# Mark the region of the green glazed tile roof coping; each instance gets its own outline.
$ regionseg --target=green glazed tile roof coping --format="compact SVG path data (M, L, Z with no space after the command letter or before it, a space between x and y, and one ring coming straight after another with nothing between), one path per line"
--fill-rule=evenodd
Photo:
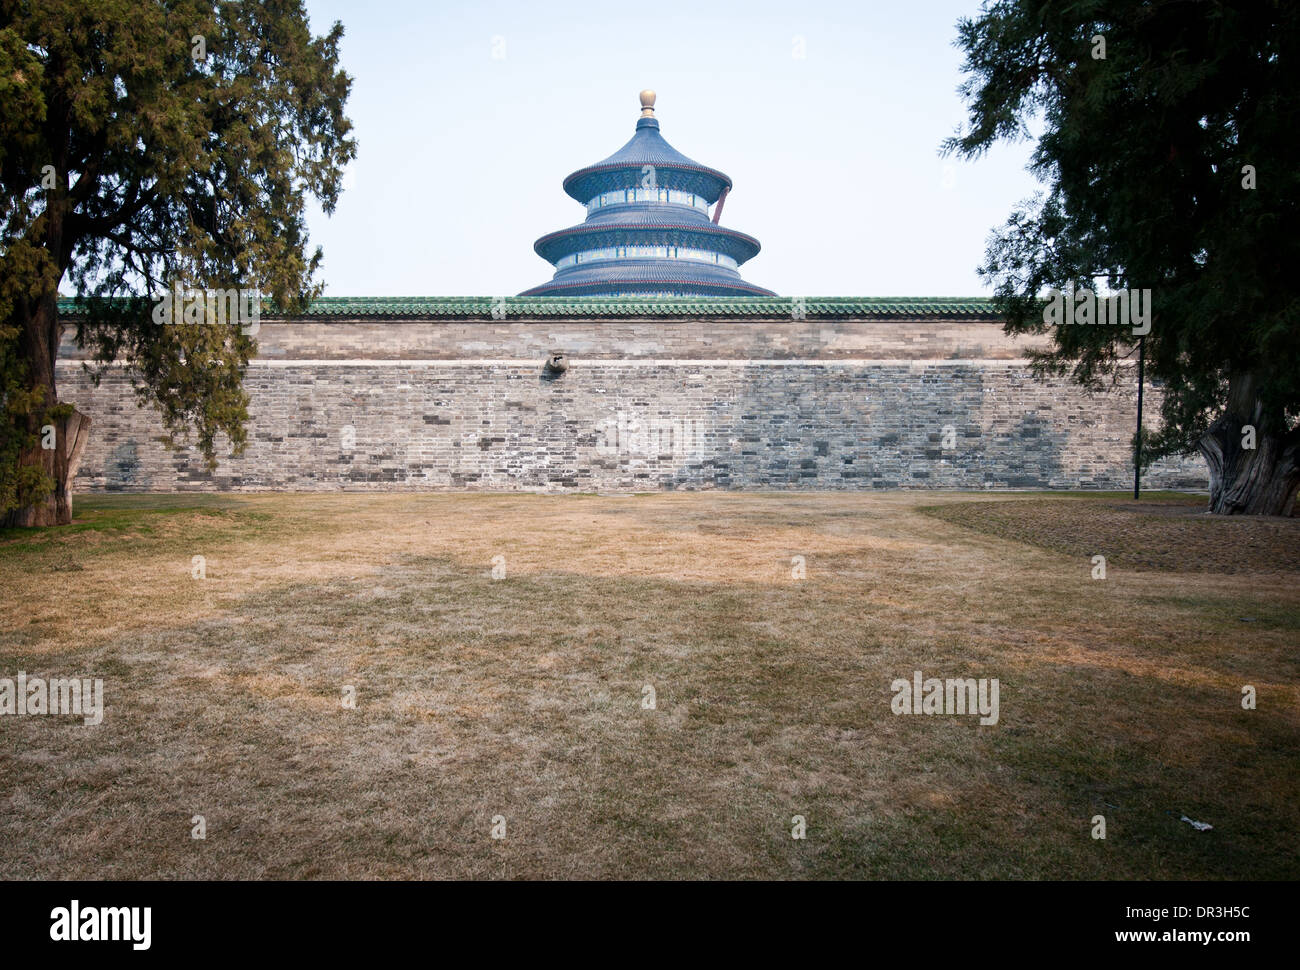
M802 314L808 318L875 318L908 317L997 318L990 299L979 297L653 297L322 297L312 301L304 313L291 315L288 319L334 318L480 318L484 319L621 317L658 318L693 317L750 317L770 319L796 319L796 302L802 302ZM72 298L59 299L59 314L73 318L85 312ZM264 318L283 318L268 298L263 305Z

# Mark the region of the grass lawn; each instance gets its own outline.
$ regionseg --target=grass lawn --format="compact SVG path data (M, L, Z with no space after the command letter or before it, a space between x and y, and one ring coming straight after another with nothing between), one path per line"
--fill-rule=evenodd
M467 494L80 497L72 528L0 534L0 675L102 677L107 706L98 727L70 717L0 715L0 878L837 878L1300 879L1300 520L1209 520L1198 498L1053 495L892 492L875 494L662 494L618 497ZM999 679L1000 717L894 715L892 681L924 676ZM1242 710L1242 686L1256 688L1258 709ZM1093 555L1107 556L1107 578L1093 580ZM205 557L206 579L191 578L192 556ZM807 838L791 838L794 815L806 818ZM194 815L206 818L206 839L191 838ZM1106 817L1106 839L1092 838L1095 815ZM806 578L791 576L794 556L805 558ZM505 839L491 837L495 816L505 817ZM1197 832L1180 815L1213 825Z

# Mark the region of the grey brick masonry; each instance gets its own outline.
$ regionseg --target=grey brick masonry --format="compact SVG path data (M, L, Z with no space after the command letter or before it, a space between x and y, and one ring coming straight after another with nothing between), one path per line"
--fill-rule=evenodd
M156 440L162 431L153 410L138 408L124 373L112 368L94 389L69 342L59 364L60 398L74 402L95 420L77 484L92 491L431 489L548 490L983 488L1128 488L1132 479L1129 448L1134 422L1136 380L1121 378L1117 390L1094 396L1063 380L1034 378L1024 357L1033 343L1010 338L991 320L480 320L345 320L265 322L258 335L260 350L245 379L252 403L247 452L208 473L194 450L169 451ZM1199 459L1161 462L1144 479L1149 487L1204 488L1207 474ZM571 367L558 378L542 368L548 353L568 354ZM1148 422L1157 414L1158 390L1148 388Z

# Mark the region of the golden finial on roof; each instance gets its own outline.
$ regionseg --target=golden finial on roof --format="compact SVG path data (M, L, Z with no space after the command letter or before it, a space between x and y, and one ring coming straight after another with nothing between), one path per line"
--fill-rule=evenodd
M640 101L642 108L641 113L641 117L646 118L654 117L654 107L656 99L656 94L653 90L647 89L640 92Z

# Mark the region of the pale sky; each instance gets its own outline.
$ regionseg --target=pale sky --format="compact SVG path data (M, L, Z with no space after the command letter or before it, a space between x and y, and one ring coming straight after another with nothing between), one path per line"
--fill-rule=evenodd
M986 296L976 273L989 232L1038 187L1025 168L1032 144L1003 145L973 163L938 156L939 143L962 121L960 53L953 45L957 18L978 13L977 0L916 0L909 2L504 2L307 0L314 34L343 21L342 62L355 81L348 108L359 147L333 217L312 212L311 239L326 250L321 276L328 296L511 295L550 279L554 269L531 249L539 235L582 222L586 210L562 192L563 177L614 152L633 135L641 88L656 90L663 137L684 155L728 173L734 183L720 224L758 237L763 251L740 268L744 279L787 296Z

